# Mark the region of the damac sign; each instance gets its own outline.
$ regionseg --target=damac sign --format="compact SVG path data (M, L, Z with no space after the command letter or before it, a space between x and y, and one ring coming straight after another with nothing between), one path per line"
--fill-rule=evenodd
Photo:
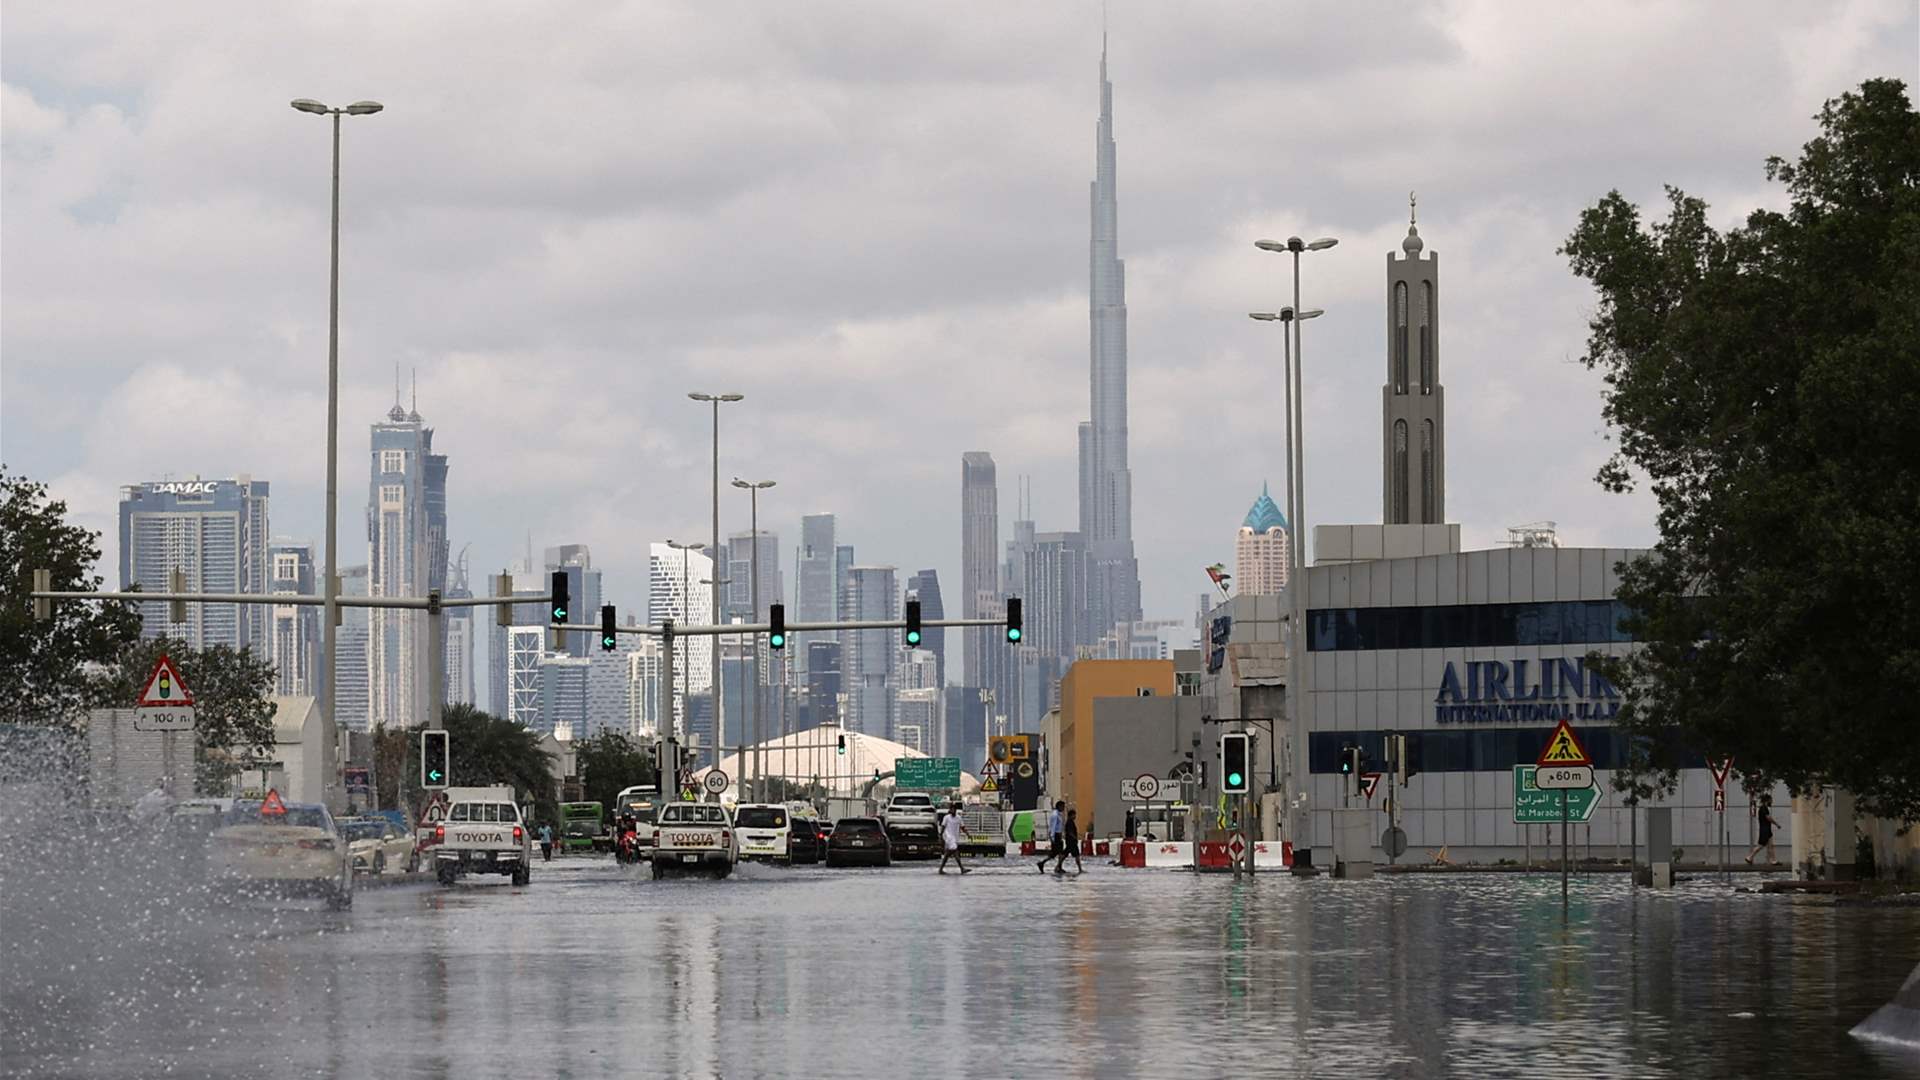
M1598 672L1586 669L1584 659L1553 659L1532 660L1447 662L1435 701L1435 723L1610 720L1620 711L1620 692Z
M183 494L214 493L220 482L196 481L194 482L164 482L148 484L149 492Z

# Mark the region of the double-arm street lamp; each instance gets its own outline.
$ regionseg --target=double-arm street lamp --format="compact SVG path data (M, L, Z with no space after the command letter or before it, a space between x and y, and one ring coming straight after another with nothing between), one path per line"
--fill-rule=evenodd
M721 553L719 517L720 486L718 465L719 445L719 408L721 404L742 401L745 395L737 393L710 394L701 392L689 392L688 397L693 401L711 404L713 413L712 440L712 531L710 555L718 562ZM724 695L721 671L721 651L716 644L712 656L711 674L713 685L713 700L716 731L722 730L721 721ZM722 620L719 595L716 589L713 594L710 614L711 622L717 625ZM716 565L716 576L720 573Z
M336 623L338 618L337 543L338 340L340 169L340 119L342 115L371 115L385 108L381 103L363 100L342 108L331 108L314 100L302 98L290 102L296 111L332 117L331 226L328 350L328 406L326 444L326 525L327 541L323 587L323 645L324 661L321 709L327 723L336 723Z
M766 782L764 774L763 696L758 641L750 638L753 659L752 670L753 688L751 722L755 785L760 801L766 801ZM750 497L750 603L753 621L760 621L758 560L761 546L757 526L757 497L760 491L777 485L774 480L747 481L737 477L732 480L732 486L749 491Z
M1331 249L1339 242L1327 236L1308 242L1296 236L1283 241L1259 240L1254 243L1259 250L1293 254L1293 304L1276 313L1253 313L1254 319L1282 322L1283 340L1292 347L1286 351L1283 381L1288 384L1287 463L1288 513L1292 529L1288 586L1290 629L1287 694L1290 737L1288 773L1297 797L1289 800L1289 832L1297 849L1309 846L1302 823L1307 819L1297 794L1304 792L1304 757L1306 697L1304 652L1306 644L1305 611L1307 527L1305 505L1305 479L1302 386L1303 353L1299 324L1324 313L1320 309L1305 310L1300 307L1300 257L1303 252ZM1277 744L1269 752L1279 753Z

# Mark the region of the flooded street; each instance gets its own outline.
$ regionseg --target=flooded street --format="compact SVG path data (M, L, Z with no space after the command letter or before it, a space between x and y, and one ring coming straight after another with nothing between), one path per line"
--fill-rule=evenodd
M1253 881L1091 866L1083 876L1038 875L1025 860L987 861L965 879L920 864L873 871L747 867L733 880L655 883L601 859L542 864L525 890L482 877L456 885L363 889L348 913L303 903L213 902L181 896L123 915L83 897L52 910L26 908L16 891L6 894L5 1068L17 1076L752 1076L1041 1075L1085 1077L1259 1075L1704 1077L1920 1075L1920 1062L1857 1043L1845 1031L1887 999L1920 959L1920 909L1855 907L1732 893L1712 882L1630 899L1624 878L1576 880L1568 920L1561 920L1557 879L1545 875L1403 876L1348 883L1264 875Z

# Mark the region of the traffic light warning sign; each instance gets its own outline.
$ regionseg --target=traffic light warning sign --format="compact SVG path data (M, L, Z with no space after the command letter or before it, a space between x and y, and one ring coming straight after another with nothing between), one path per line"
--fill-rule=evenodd
M1592 766L1592 761L1573 733L1567 721L1563 719L1559 723L1536 762L1537 767L1558 766Z

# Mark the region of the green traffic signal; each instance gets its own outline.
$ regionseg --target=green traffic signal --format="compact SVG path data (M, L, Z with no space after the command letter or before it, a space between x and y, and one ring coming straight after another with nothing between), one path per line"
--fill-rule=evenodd
M769 641L772 648L783 648L785 643L785 635L778 633L769 634Z
M783 649L786 643L786 635L784 611L784 604L775 603L770 606L769 613L769 626L768 643L770 648L776 650Z
M1017 642L1021 639L1022 633L1020 629L1016 628L1009 628L1006 633L1007 640L1011 642Z
M921 640L921 635L919 631L909 631L906 636L906 640L909 645L918 645Z
M1238 788L1244 786L1244 779L1241 773L1237 772L1228 773L1227 780L1229 788Z

